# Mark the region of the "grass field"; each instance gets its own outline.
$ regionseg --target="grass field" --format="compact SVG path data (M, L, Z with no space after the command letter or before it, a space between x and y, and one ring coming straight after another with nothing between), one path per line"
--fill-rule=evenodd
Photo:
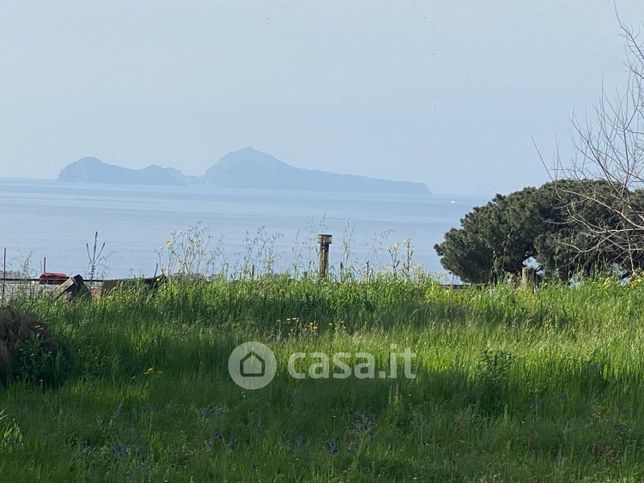
M609 280L590 281L575 288L547 286L535 293L508 288L448 290L428 282L406 282L390 279L339 284L274 279L167 285L154 295L139 291L115 293L96 301L54 302L42 297L18 302L21 307L40 316L69 348L70 362L51 374L60 384L47 388L20 382L0 390L0 480L9 482L44 481L433 481L644 481L644 285L630 288ZM388 362L391 343L418 353L414 363L415 379L376 380L295 380L288 375L285 364L291 352L372 352L380 369ZM227 371L228 355L238 343L255 340L269 345L278 359L277 378L263 390L247 391L233 384Z

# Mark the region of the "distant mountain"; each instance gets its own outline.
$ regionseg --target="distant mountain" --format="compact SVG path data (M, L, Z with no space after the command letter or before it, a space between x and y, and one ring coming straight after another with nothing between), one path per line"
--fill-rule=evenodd
M190 178L174 168L164 168L154 165L138 170L121 167L105 163L97 158L85 157L63 168L58 177L59 181L116 184L172 185L183 185L192 183Z
M388 193L429 194L426 186L420 183L393 181L371 178L362 176L338 174L315 170L302 169L291 166L270 155L251 148L246 148L226 155L207 171L205 179L208 184L219 186L243 188L282 189L321 191Z
M427 187L420 183L385 180L353 175L347 175L297 168L287 164L270 155L251 148L245 148L225 155L201 177L188 177L176 169L153 166L139 170L128 169L108 164L94 158L84 158L64 168L59 175L59 181L78 182L124 184L151 184L170 185L203 184L220 187L231 188L325 191L375 193L410 194L429 194Z

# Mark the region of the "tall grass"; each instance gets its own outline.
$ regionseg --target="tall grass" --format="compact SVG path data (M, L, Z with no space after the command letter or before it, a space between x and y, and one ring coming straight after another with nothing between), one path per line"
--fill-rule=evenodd
M640 481L644 476L644 324L644 286L625 287L609 279L584 282L575 288L551 285L534 292L507 287L449 290L427 279L382 278L342 283L278 278L251 280L170 283L153 294L142 289L112 293L96 301L57 302L41 297L15 301L20 308L40 316L72 353L65 384L52 390L18 382L0 390L0 477L5 481L304 481L404 481L611 480ZM294 380L286 373L286 360L291 352L372 352L379 367L387 362L391 344L416 351L414 380ZM227 357L237 344L251 340L267 343L275 353L279 367L276 379L265 389L250 392L236 387L227 373Z

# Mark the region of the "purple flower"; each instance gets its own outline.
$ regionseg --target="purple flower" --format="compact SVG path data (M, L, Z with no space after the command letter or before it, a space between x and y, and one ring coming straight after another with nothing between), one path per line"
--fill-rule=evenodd
M353 415L350 420L351 429L350 430L351 433L365 433L371 435L376 424L375 417L371 414L367 412L361 412Z
M327 441L325 447L326 445L326 450L332 455L336 455L339 451L339 450L335 442L333 441Z
M124 456L128 454L128 445L124 443L119 443L112 448L112 453L116 456Z

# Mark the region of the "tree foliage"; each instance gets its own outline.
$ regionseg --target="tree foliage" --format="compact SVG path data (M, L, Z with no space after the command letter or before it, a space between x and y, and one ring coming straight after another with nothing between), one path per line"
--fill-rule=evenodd
M574 206L576 215L582 213L584 217L607 229L618 227L621 221L612 210L595 203L576 193L592 190L605 197L610 195L611 188L607 182L583 180L561 180L546 184L539 188L527 188L509 195L497 195L484 206L476 208L461 220L461 227L452 229L446 233L444 241L435 247L443 266L467 282L478 283L494 282L509 274L519 275L522 269L532 261L537 264L546 276L567 280L578 273L588 274L592 271L618 267L628 269L616 250L596 250L593 245L595 241L581 230L571 215L570 206ZM644 207L644 194L634 192L632 198L641 200L640 206ZM640 267L644 266L640 259Z

